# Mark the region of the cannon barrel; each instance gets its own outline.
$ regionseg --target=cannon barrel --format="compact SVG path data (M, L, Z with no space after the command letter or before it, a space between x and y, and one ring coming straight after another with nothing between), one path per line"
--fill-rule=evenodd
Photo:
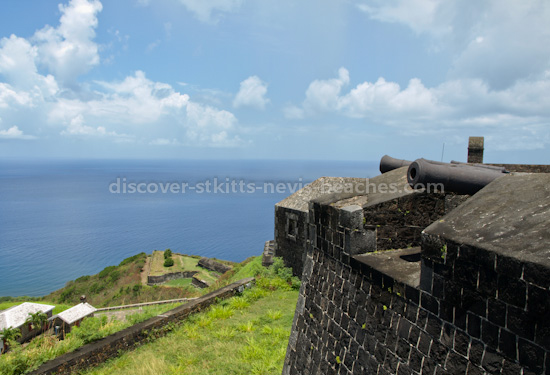
M484 164L470 164L462 162L451 160L451 162L449 163L453 164L468 165L476 167L489 169L499 171L502 173L508 173L508 172L505 167L496 166Z
M408 166L413 162L411 161L399 159L394 158L387 155L385 155L381 158L380 165L380 171L381 173L385 173L398 168L405 166Z
M433 162L423 159L417 159L408 166L407 179L410 186L415 189L424 188L435 188L442 189L446 192L453 192L461 194L474 194L478 191L497 178L505 175L501 170L465 164L456 164Z

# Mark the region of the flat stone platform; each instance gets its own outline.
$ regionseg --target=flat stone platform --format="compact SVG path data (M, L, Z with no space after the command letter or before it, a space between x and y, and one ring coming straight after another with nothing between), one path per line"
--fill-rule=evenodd
M421 261L421 251L420 247L413 247L413 248L393 250L388 250L354 256L354 259L371 267L376 270L393 278L398 281L413 287L418 287L420 283Z

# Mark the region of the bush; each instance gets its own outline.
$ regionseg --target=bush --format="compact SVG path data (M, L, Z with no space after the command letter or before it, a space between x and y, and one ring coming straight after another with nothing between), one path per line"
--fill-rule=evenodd
M143 260L144 263L147 256L146 253L142 252L140 253L135 255L127 258L122 261L119 265L120 266L122 266L133 262L139 259L140 261ZM144 258L142 259L141 259L139 258Z
M174 264L174 260L171 258L167 258L164 263L164 267L172 267Z
M166 249L164 252L164 258L166 259L171 258L172 254L172 251L170 249Z
M101 280L102 279L108 276L111 272L117 268L116 266L109 266L99 272L98 276Z

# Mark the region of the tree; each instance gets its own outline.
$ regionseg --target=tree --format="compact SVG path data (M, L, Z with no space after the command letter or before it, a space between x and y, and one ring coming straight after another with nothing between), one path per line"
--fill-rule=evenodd
M7 327L0 331L0 338L2 339L3 343L2 353L6 352L7 349L9 345L20 337L21 337L21 333L19 329L14 327Z
M164 263L164 267L172 267L174 264L174 260L171 258L167 258Z
M171 257L172 255L172 251L170 249L166 249L164 252L164 258L167 259Z
M34 313L29 313L29 315L26 321L26 323L30 324L31 325L33 330L37 329L41 331L45 328L44 327L47 322L48 318L46 314L43 312L39 311Z

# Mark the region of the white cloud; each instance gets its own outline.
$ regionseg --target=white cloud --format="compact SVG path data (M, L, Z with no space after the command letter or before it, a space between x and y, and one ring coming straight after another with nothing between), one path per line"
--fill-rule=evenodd
M550 3L545 0L519 1L513 0L484 0L472 2L453 0L358 0L358 7L374 19L384 22L399 23L407 26L416 32L431 36L438 45L452 55L453 62L450 73L453 78L478 78L488 82L491 88L500 90L509 87L519 80L539 75L550 68L550 44L550 30L547 26L550 20Z
M433 88L428 88L418 79L411 79L407 87L402 88L396 83L380 78L375 82L362 82L347 92L342 92L342 85L349 83L349 75L346 69L341 67L338 78L325 80L315 80L309 86L305 94L306 98L300 107L291 105L284 109L285 115L290 118L301 118L327 112L339 114L346 117L364 119L373 124L388 126L399 129L402 134L422 134L440 131L459 131L472 128L483 129L514 139L513 134L520 133L524 141L516 144L537 148L542 144L550 144L550 106L550 77L546 75L535 80L520 80L510 87L502 90L492 90L488 83L480 79L458 79L445 82ZM507 145L511 142L501 140L500 144Z
M19 126L13 126L6 130L0 130L0 139L14 139L27 140L36 139L36 136L26 135L17 127Z
M207 0L209 1L201 0L179 0L189 11L193 12L198 19L203 22L216 22L219 17L219 13L231 12L240 7L244 0Z
M189 99L188 95L178 93L168 84L152 81L146 78L145 73L138 71L133 76L126 77L122 82L96 82L106 90L106 92L98 93L102 98L88 101L83 101L79 99L68 99L60 98L54 105L49 114L50 123L62 122L67 123L79 114L98 119L107 119L113 123L129 125L136 124L150 124L158 121L161 117L172 114L185 106Z
M205 106L197 103L189 102L187 106L187 111L186 134L187 138L190 142L204 145L215 146L230 147L239 145L242 141L238 136L230 137L228 131L233 130L237 122L237 118L230 112L223 110L219 110L210 106Z
M97 15L102 9L102 4L97 0L71 0L68 6L58 5L62 14L59 26L55 28L47 26L36 32L33 38L38 50L38 60L55 76L57 80L65 85L71 86L75 83L78 76L87 72L100 61L97 44L93 40L95 36L95 29L98 23Z
M251 76L245 80L240 83L240 89L235 98L233 102L233 106L239 108L237 107L247 106L254 107L260 109L264 109L266 105L270 101L265 96L267 92L267 84L262 81L259 77L255 76Z
M174 139L161 138L157 138L149 142L150 145L164 146L169 145L181 145L181 144L177 139L173 138Z
M109 137L114 138L120 141L129 141L134 138L130 136L125 134L119 134L113 131L107 131L105 127L103 126L94 127L86 125L84 118L81 114L79 114L71 120L67 127L59 134L66 136L96 137Z

